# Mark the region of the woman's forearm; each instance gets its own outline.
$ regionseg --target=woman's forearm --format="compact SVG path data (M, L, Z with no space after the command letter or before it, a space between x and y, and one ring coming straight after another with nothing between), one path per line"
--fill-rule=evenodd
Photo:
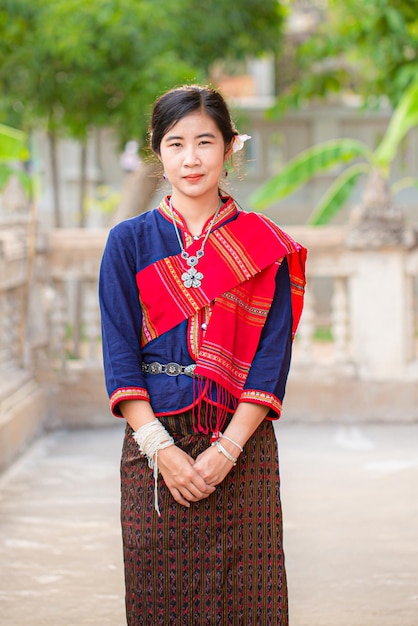
M223 434L243 447L248 440L265 418L269 409L263 405L246 402L241 402L238 406L233 417L225 430ZM222 445L233 454L237 452L237 448L232 445L226 438Z
M238 458L242 449L248 440L265 418L268 411L268 407L252 403L240 403L237 408L231 421L228 426L223 432L224 437L221 438L215 446L210 446L196 458L195 468L201 475L205 479L206 483L215 485L220 484L232 468L235 462Z
M120 403L120 409L123 416L134 431L137 431L142 426L156 419L156 417L150 403L145 400L125 400Z

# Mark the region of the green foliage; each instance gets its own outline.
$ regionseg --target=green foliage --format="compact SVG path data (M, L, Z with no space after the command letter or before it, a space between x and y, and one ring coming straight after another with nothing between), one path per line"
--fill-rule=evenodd
M91 126L112 126L117 129L122 142L133 136L140 140L145 138L150 108L156 96L173 85L206 80L208 69L213 62L221 57L240 58L276 48L282 20L280 5L276 0L237 0L233 3L220 0L210 6L197 0L53 0L3 0L0 9L0 87L3 99L0 109L4 115L27 128L44 121L52 131L61 130L83 140Z
M370 152L366 145L356 140L346 139L339 139L326 142L305 150L286 165L280 173L274 176L252 195L250 201L259 210L264 209L273 203L287 196L307 182L314 176L322 172L329 170L338 165L352 161L354 158L362 156L369 157Z
M384 137L377 149L375 155L376 163L382 167L388 166L394 160L400 142L405 137L409 130L418 124L418 82L412 84L405 93L393 115Z
M321 225L329 222L342 207L351 195L360 176L377 168L383 178L388 179L391 164L395 157L400 143L410 129L418 125L418 79L405 92L393 114L384 137L374 152L361 142L349 139L337 139L319 144L300 153L279 172L253 193L249 200L250 204L257 210L262 210L293 192L315 176L335 166L342 166L355 162L351 166L344 170L325 194L309 219L311 225ZM392 187L392 194L407 186L417 186L417 179L408 177L396 182ZM357 162L360 157L363 162Z
M322 327L317 327L314 332L313 337L314 341L323 342L330 342L334 341L334 338L333 333L331 327L327 326L320 326Z
M297 50L298 81L285 96L287 103L294 106L312 98L323 97L341 91L361 94L370 106L381 96L387 97L393 106L397 105L404 91L415 78L418 72L418 18L417 3L409 0L363 0L328 0L326 20L318 25L317 29Z
M16 167L16 162L28 159L27 140L26 136L22 131L0 124L0 190L3 188L12 174L17 176L26 190L30 191L30 177L23 171Z
M172 47L179 50L179 56L197 68L201 67L207 75L211 65L216 61L224 58L241 59L267 51L278 51L284 18L284 11L281 3L274 0L233 0L217 0L209 5L206 0L166 0L161 3L164 7L164 16L161 22L170 25L169 31L164 32Z
M0 161L6 161L21 160L27 158L28 155L25 135L22 131L0 124Z
M309 224L315 226L325 225L330 222L336 213L343 207L353 191L360 176L370 170L370 162L368 163L361 163L351 166L340 175L324 195L315 210L309 218Z

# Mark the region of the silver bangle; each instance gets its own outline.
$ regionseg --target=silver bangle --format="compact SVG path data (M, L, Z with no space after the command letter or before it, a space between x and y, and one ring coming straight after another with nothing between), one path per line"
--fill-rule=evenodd
M223 438L227 440L235 446L242 452L243 452L243 448L240 444L236 442L232 439L229 437L221 433L220 436L220 438Z
M217 447L219 453L222 453L229 461L233 463L233 465L236 465L238 459L232 456L224 447L219 440L220 439L215 440L211 445Z

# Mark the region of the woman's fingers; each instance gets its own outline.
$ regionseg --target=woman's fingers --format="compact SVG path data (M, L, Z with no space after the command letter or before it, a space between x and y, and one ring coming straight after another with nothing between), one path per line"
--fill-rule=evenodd
M188 480L185 476L178 480L174 480L170 478L165 479L167 485L172 492L174 490L179 493L181 497L189 502L197 501L207 497L215 491L215 486L207 485L204 480L199 477L196 471L196 475L189 479ZM195 481L199 483L197 485Z
M215 489L214 485L207 484L203 478L194 468L194 460L184 452L175 446L170 446L160 451L158 459L159 469L163 477L166 484L176 501L185 506L188 506L190 502L196 501L208 497Z
M181 491L174 487L169 487L174 499L179 503L189 508L191 502L196 502L206 498L210 495L210 493L200 494L196 496L189 490L185 488ZM216 489L214 487L211 493Z
M176 502L188 508L190 507L190 502L183 497L178 489L174 488L170 489L172 495Z
M197 489L194 485L177 487L172 484L166 481L167 486L172 494L175 500L179 503L183 505L189 507L191 502L196 502L202 499L206 498L215 491L215 487L210 487L210 489L203 491Z
M233 467L233 463L223 455L218 453L216 449L211 446L198 456L195 462L194 468L207 483L214 485L220 484Z

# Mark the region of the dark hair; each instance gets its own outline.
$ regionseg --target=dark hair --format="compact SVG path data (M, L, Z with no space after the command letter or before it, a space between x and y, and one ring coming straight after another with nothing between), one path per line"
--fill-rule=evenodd
M150 126L150 145L155 154L160 154L160 146L163 136L181 119L194 111L202 111L208 114L215 123L222 135L226 146L228 146L232 139L237 133L226 102L219 92L212 88L195 85L186 85L169 91L158 98L153 107Z

